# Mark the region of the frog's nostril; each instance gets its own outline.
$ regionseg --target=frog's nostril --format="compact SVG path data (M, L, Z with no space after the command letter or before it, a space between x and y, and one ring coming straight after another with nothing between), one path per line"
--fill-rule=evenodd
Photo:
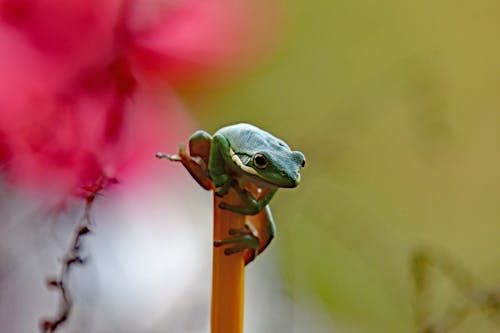
M304 154L299 151L294 151L292 156L293 161L302 167L306 166L305 165L305 161L306 161Z

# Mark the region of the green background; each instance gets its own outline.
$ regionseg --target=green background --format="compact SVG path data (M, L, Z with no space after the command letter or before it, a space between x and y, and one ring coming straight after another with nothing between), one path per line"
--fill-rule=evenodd
M425 301L421 308L430 313L425 319L436 331L449 332L490 332L498 330L494 309L479 310L480 295L490 295L500 283L500 181L499 177L500 119L500 1L317 1L291 0L284 3L284 30L278 47L265 64L224 86L188 94L188 102L202 128L213 131L223 125L243 121L253 123L284 139L295 149L303 151L308 160L299 190L281 190L273 201L273 209L278 221L278 249L283 280L292 298L304 294L315 295L345 330L367 332L412 332L425 330L416 327L414 309L418 301L412 279L411 258L417 249L434 253L430 263L436 267L445 266L437 253L444 253L452 263L442 269L430 269ZM468 303L471 311L456 316L463 321L451 330L444 329L450 309ZM452 282L461 268L475 278L467 298L458 291L463 286Z

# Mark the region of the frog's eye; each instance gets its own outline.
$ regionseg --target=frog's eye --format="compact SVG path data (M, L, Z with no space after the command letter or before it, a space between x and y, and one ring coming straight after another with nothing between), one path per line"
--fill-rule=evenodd
M253 158L253 163L257 168L262 169L266 168L268 163L267 160L267 159L263 154L257 153L259 154L255 154Z

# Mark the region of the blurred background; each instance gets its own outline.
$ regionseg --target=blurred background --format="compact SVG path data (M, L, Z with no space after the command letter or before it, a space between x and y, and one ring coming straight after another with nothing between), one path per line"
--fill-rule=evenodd
M155 151L175 152L178 143L186 141L190 133L199 128L212 133L223 125L249 121L285 140L293 149L302 151L308 160L298 189L279 191L271 204L277 225L277 236L270 246L246 271L245 332L500 332L500 244L498 171L500 85L499 2L484 0L473 2L431 1L318 1L256 2L232 8L227 1L210 0L203 11L197 1L152 1L166 11L167 26L143 23L160 21L154 6L140 6L127 17L127 31L138 31L129 47L107 52L103 59L126 59L106 82L117 82L110 91L85 93L85 103L69 104L86 109L89 99L105 96L103 104L123 110L149 110L147 123L136 115L147 138L137 147L106 140L106 158L101 159L102 142L86 142L84 148L100 158L98 172L117 177L120 183L105 190L92 209L94 231L84 240L88 263L72 270L70 284L74 296L73 313L61 332L208 332L210 294L211 194L202 190L180 166L153 159ZM73 168L54 196L46 193L59 174L58 167L48 178L44 150L27 145L37 158L18 156L27 131L9 130L19 122L3 101L25 97L12 92L28 88L52 96L67 80L67 70L56 79L45 76L61 63L43 58L69 52L65 50L48 51L38 45L61 46L40 38L60 30L27 24L32 2L25 0L22 7L3 0L0 67L6 72L21 56L36 47L36 55L23 62L37 80L27 80L16 72L1 84L0 155L5 162L0 225L0 326L4 332L36 332L39 320L57 312L57 294L45 287L46 278L58 273L61 258L83 211L83 202L68 189L93 179L94 174ZM87 67L95 55L65 63L66 68ZM35 40L11 34L13 30L35 28ZM105 17L112 16L119 1L109 2ZM114 30L125 14L119 14L109 24ZM36 166L19 172L16 161ZM59 148L73 152L81 148L78 143ZM142 132L126 127L125 138ZM87 165L87 158L62 165ZM33 119L35 100L24 118ZM119 85L131 74L134 84ZM51 165L61 165L60 153ZM39 77L49 86L38 87ZM44 127L55 132L52 121ZM58 36L70 42L75 36ZM42 140L42 148L54 142ZM129 161L141 161L137 169ZM88 46L96 42L92 33Z

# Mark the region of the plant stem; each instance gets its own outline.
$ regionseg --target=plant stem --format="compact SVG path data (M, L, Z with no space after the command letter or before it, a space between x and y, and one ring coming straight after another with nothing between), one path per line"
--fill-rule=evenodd
M76 265L83 265L85 260L81 255L81 250L83 239L87 234L91 232L91 227L92 223L90 214L94 201L101 191L110 185L117 183L117 179L101 176L94 184L82 186L79 190L81 190L81 194L85 200L85 209L78 226L74 233L72 242L70 247L64 256L63 263L59 276L54 278L50 278L47 282L48 286L57 290L60 294L59 309L57 314L52 318L41 320L40 327L42 333L53 333L63 324L67 321L72 310L73 304L71 294L68 288L70 270Z
M57 278L52 278L47 281L48 286L59 291L60 297L59 311L53 319L43 319L40 325L42 333L50 333L54 332L63 324L67 321L70 315L73 305L71 294L68 288L70 270L71 271L74 265L83 265L86 261L81 255L81 250L83 239L87 234L91 232L91 222L90 213L95 197L94 192L85 199L86 203L84 213L78 226L74 233L70 248L64 256L60 274Z
M229 255L224 254L224 247L213 247L212 297L211 318L211 333L241 333L243 329L244 282L244 261L242 252ZM222 200L227 203L235 205L240 204L240 197L231 189L229 193L222 199L214 194L214 240L226 239L229 235L229 229L234 228L243 228L245 224L245 216L225 210L219 208L219 204Z

